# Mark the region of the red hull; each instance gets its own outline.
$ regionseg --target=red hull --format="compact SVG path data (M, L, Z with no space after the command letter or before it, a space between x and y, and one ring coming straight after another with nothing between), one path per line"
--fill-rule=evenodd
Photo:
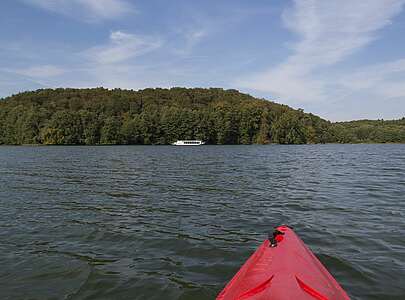
M309 249L305 245L301 239L295 234L293 230L286 226L280 226L275 229L279 231L274 237L275 241L266 240L246 262L218 296L217 300L306 300L351 300L339 284Z

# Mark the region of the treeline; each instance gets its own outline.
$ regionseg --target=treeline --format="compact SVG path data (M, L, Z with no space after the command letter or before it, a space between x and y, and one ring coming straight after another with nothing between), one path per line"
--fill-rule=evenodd
M336 142L343 143L405 143L405 118L397 120L364 120L334 123L332 127L333 133L336 138Z
M258 99L234 90L187 88L129 90L97 88L93 89L45 89L22 93L0 100L0 144L94 145L101 144L169 144L179 139L201 139L210 144L263 144L270 143L293 144L343 142L405 142L405 120L378 123L378 127L371 121L367 121L333 124L314 115L266 100Z

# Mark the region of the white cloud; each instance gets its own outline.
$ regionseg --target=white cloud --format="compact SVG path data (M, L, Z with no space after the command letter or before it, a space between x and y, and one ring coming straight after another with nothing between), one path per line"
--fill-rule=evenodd
M64 69L57 66L51 65L43 65L41 66L33 66L28 68L22 69L18 69L12 70L13 73L21 75L32 78L41 79L51 78L57 76L61 75L65 73Z
M19 79L19 81L29 82L31 86L42 87L92 87L102 85L106 87L139 88L156 85L159 86L168 86L171 77L167 74L166 69L171 70L166 66L159 66L153 60L152 64L147 64L142 60L133 59L135 58L144 55L160 47L163 43L161 39L157 37L145 36L137 35L120 31L112 31L109 36L109 40L104 44L93 47L81 52L73 53L64 50L64 53L70 57L69 62L62 60L60 65L45 64L43 65L34 65L27 67L18 67L0 68L0 72ZM0 86L7 91L11 90L10 84L0 80Z
M33 90L45 87L44 86L29 78L23 77L13 72L10 72L0 68L0 98L9 96L16 93L21 92L28 90Z
M180 31L180 35L181 35L184 41L184 44L180 47L182 48L175 48L175 49L174 53L182 55L190 54L196 45L209 35L209 29L205 26L206 27L201 26L200 28L187 28L186 30Z
M390 24L392 18L401 11L404 0L375 0L361 1L343 0L335 1L313 0L295 0L293 8L283 14L283 20L287 28L298 35L299 41L292 45L291 49L293 53L282 63L263 72L238 80L237 85L259 91L269 92L285 101L292 103L302 102L325 101L329 95L328 86L333 84L330 77L320 77L320 72L345 59L352 54L367 45L376 38L376 31Z
M350 90L357 92L358 91L365 91L369 93L371 92L377 96L383 97L384 99L405 97L405 59L400 59L395 61L377 64L361 68L356 70L352 73L341 77L339 80L339 84Z
M46 10L75 17L85 17L85 21L94 21L102 19L114 19L135 11L134 7L129 2L122 0L22 0L25 2L39 7Z
M88 59L98 64L111 64L120 63L152 51L158 48L162 45L162 41L160 39L147 36L140 36L119 31L115 31L110 33L110 42L106 45L94 47L84 52Z
M7 76L8 81L0 80L0 87L6 90L13 86L10 82L14 82L16 86L15 91L22 91L28 87L32 89L40 88L50 86L55 86L54 83L59 81L58 80L68 71L61 67L53 65L36 65L31 67L23 68L0 68L0 75ZM21 83L21 87L18 87L18 83ZM17 81L14 81L17 77Z

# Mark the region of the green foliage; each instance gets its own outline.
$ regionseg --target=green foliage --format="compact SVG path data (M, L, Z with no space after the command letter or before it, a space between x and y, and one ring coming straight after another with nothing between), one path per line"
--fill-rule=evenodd
M270 143L293 144L338 142L343 143L368 142L405 142L405 119L394 121L359 121L333 124L314 115L269 101L254 98L235 90L174 88L170 89L148 89L137 91L114 89L94 88L96 89L46 89L22 93L0 100L0 144L50 144L54 145L73 144L93 145L102 144L168 144L180 139L200 139L210 144L265 144Z
M405 118L401 118L403 119L386 121L382 120L363 120L348 122L342 122L333 124L331 131L334 135L337 142L346 143L405 143Z
M52 116L49 122L46 122L44 127L42 127L40 134L42 143L49 145L66 145L83 144L83 128L80 113L73 111L56 111Z
M294 111L288 111L280 116L273 124L271 130L274 142L282 144L303 144L307 143L307 136L309 132L313 133L309 128L305 126L304 121L304 115L300 110L298 113Z

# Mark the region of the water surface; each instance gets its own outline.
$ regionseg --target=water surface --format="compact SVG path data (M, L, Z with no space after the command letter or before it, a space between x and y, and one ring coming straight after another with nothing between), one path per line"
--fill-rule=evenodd
M283 223L290 224L342 285L353 299L405 299L405 145L315 145L289 146L272 145L268 146L212 146L190 147L154 146L80 147L0 147L0 299L213 299L274 226Z

